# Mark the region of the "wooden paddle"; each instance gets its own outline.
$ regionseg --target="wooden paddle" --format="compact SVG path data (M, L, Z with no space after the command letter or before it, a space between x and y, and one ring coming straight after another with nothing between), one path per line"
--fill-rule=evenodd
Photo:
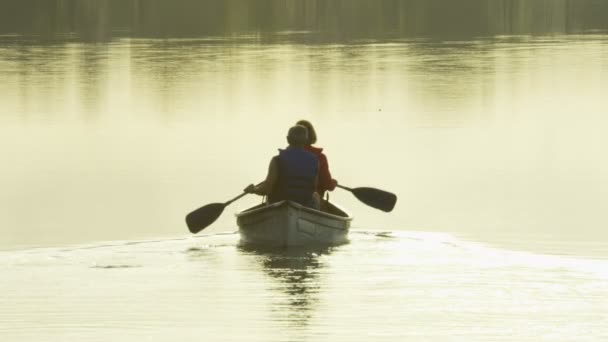
M221 215L223 211L228 205L246 195L248 193L244 192L231 200L224 203L212 203L204 206L190 213L186 217L186 222L190 232L194 234L199 232L207 227L211 224Z
M392 193L377 189L368 187L350 188L345 186L337 185L337 187L347 190L353 193L357 199L366 204L370 206L383 211L388 212L392 211L395 205L397 200L397 196Z

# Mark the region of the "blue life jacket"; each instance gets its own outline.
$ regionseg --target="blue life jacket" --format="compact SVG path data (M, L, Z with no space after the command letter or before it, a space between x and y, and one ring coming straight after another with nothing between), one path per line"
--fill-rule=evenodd
M288 147L286 150L279 150L279 154L276 158L278 165L278 179L269 197L269 202L277 202L283 200L290 200L306 206L312 206L313 194L315 191L315 184L319 169L318 162L318 158L312 153L301 148Z

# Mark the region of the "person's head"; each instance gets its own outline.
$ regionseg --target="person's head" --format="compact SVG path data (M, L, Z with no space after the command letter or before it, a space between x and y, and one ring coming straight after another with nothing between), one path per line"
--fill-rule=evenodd
M302 147L306 145L308 140L308 131L306 127L301 125L295 125L288 130L287 140L290 146L298 147Z
M296 123L296 125L300 125L306 127L308 132L308 140L307 145L311 145L317 142L317 136L315 130L313 126L309 121L305 120L301 120Z

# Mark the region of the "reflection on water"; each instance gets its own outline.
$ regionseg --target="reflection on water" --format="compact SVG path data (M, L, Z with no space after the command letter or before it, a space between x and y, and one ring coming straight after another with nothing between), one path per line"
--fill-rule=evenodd
M608 335L607 217L608 189L607 129L608 1L362 0L0 0L0 248L16 251L0 251L0 335L4 341L230 341L448 341L600 341ZM399 195L399 205L390 215L370 209L344 191L333 191L331 199L355 215L349 244L331 249L282 251L238 247L236 234L213 234L236 230L233 213L259 202L259 197L247 196L231 205L205 235L169 240L157 236L185 236L184 214L204 204L225 201L264 176L269 158L284 144L285 129L303 117L314 122L334 175L343 185L381 187ZM88 247L25 249L34 246L62 246L90 242ZM151 241L101 244L106 240L134 240L154 237ZM446 233L415 233L411 230L449 232L468 237L467 241ZM509 250L470 241L490 241Z
M329 340L334 341L449 341L456 337L471 342L517 341L535 342L547 339L557 342L600 341L608 332L605 313L608 308L608 261L520 252L493 248L443 234L388 231L383 233L356 230L351 233L351 243L329 250L271 251L238 247L238 234L207 235L195 238L92 245L85 248L42 249L0 252L0 335L7 341L31 342L38 341L166 341L178 338L182 341L249 341L256 342Z
M359 38L430 36L480 36L512 34L573 33L594 30L607 30L608 24L604 19L608 11L608 5L605 1L585 0L524 1L520 0L488 1L484 0L462 0L454 1L432 0L376 0L315 0L307 1L285 0L182 0L169 2L160 0L0 0L0 33L30 33L48 37L69 33L77 33L79 38L89 40L106 40L113 36L127 34L142 37L159 37L210 36L273 31L318 32L318 36L302 37L307 40L339 40Z
M255 256L261 270L268 275L270 291L283 294L270 298L271 311L276 315L275 321L284 323L286 328L300 330L306 329L309 321L314 315L319 300L319 293L324 291L325 283L323 279L324 268L326 267L319 258L326 256L330 256L332 248L325 247L296 248L287 250L283 249L270 249L261 247L245 246L239 246L241 251Z
M47 1L1 1L0 84L0 249L186 234L184 215L195 207L235 197L245 185L263 177L268 159L284 144L285 128L305 117L317 126L320 145L328 154L333 175L344 185L381 187L399 195L400 205L390 214L377 213L359 202L349 193L336 189L331 198L355 215L354 227L459 232L478 239L528 243L532 234L544 250L560 253L602 254L605 249L606 225L605 205L608 195L608 161L604 156L607 103L608 37L604 32L605 1L463 1L455 2L419 1ZM249 195L231 206L209 230L234 231L233 213L260 201ZM30 38L43 30L50 39Z
M236 196L246 184L263 177L267 160L284 142L284 129L304 116L314 121L320 134L320 143L330 155L332 172L344 185L381 187L400 195L400 206L388 216L369 209L340 189L331 194L336 202L353 211L356 227L462 231L491 237L502 233L535 234L553 239L603 241L608 167L603 151L608 103L604 100L608 60L606 35L541 37L515 37L449 42L426 40L396 42L318 45L260 43L256 40L155 40L121 39L108 44L64 43L44 45L0 39L0 122L0 142L8 153L0 153L0 222L3 247L38 244L43 245L172 235L186 231L182 218L190 209ZM232 213L258 202L256 197L247 197L234 204L210 229L234 230ZM400 147L398 155L385 154L387 146ZM366 167L356 167L364 155ZM380 176L371 171L380 164Z

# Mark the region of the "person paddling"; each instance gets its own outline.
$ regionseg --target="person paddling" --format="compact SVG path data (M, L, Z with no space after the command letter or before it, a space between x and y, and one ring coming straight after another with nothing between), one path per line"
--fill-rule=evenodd
M333 179L329 170L328 161L326 156L323 152L323 148L312 146L317 140L316 132L312 124L306 120L300 120L295 124L306 127L308 132L308 140L306 145L304 148L316 155L319 161L319 179L316 191L322 199L325 195L326 191L333 191L336 187L338 183L335 179Z
M319 167L319 161L316 155L309 151L305 150L308 140L308 131L306 127L301 125L297 125L290 128L288 132L287 139L289 146L283 150L279 149L279 154L271 159L267 175L265 181L257 185L251 184L244 189L245 192L268 196L268 201L272 203L284 200L290 200L298 203L302 205L319 209L320 205L320 199L316 191L318 187Z

